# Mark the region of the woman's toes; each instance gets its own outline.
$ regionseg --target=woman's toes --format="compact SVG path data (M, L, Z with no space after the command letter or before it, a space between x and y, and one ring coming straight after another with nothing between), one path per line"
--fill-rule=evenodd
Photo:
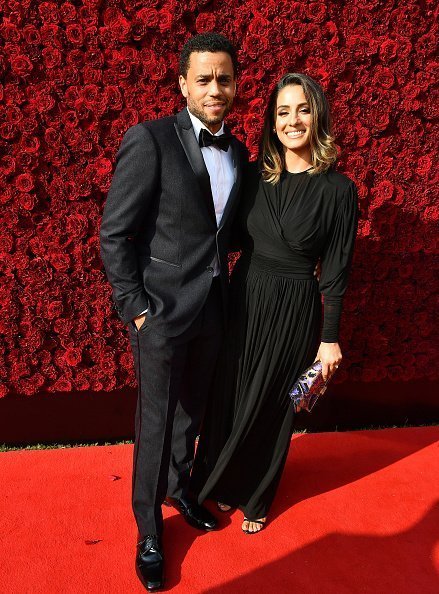
M267 518L263 518L259 520L254 522L251 522L250 524L250 528L251 532L257 532L261 531L264 527L264 526L266 519Z
M247 533L255 533L261 531L264 527L265 521L266 523L266 518L262 518L259 520L253 521L245 519L242 525L242 530Z

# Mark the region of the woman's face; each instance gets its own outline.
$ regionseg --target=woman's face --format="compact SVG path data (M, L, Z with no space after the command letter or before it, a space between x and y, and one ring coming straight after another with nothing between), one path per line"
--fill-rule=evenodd
M296 152L301 152L305 149L308 149L310 144L311 116L310 109L301 85L288 85L279 92L277 99L275 118L275 127L277 135L280 141L286 149Z

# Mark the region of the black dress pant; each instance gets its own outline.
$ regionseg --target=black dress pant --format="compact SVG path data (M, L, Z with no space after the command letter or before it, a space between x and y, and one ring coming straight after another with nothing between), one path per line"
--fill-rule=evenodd
M161 535L163 527L161 506L166 496L177 497L188 496L189 479L194 457L195 440L198 435L223 334L223 313L220 281L218 277L213 279L212 286L204 306L192 324L182 335L175 337L166 337L157 333L147 320L138 332L130 323L130 340L133 351L138 385L138 398L135 427L136 438L134 452L133 485L133 509L140 535L156 534Z

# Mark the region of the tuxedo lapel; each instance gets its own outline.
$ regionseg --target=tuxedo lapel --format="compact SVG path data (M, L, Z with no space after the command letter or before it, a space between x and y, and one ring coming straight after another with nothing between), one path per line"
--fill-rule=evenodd
M239 192L242 176L242 166L241 159L238 147L238 144L233 137L231 144L233 160L234 174L235 181L233 185L220 222L219 229L224 225L228 216L232 210Z
M174 125L176 130L177 135L181 143L193 171L196 177L211 217L216 224L215 212L210 182L210 178L199 145L195 136L190 118L186 109L177 114L177 121Z

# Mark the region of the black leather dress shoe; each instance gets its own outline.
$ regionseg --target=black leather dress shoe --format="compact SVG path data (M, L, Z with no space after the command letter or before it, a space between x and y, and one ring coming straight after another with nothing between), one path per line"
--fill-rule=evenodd
M156 591L163 587L164 580L163 575L164 558L159 540L156 535L147 535L138 545L138 549L136 559L136 566L138 577L149 592Z
M188 523L190 525L201 530L210 531L214 530L217 525L217 519L205 508L192 499L184 498L179 498L179 499L168 497L167 501L179 511Z

